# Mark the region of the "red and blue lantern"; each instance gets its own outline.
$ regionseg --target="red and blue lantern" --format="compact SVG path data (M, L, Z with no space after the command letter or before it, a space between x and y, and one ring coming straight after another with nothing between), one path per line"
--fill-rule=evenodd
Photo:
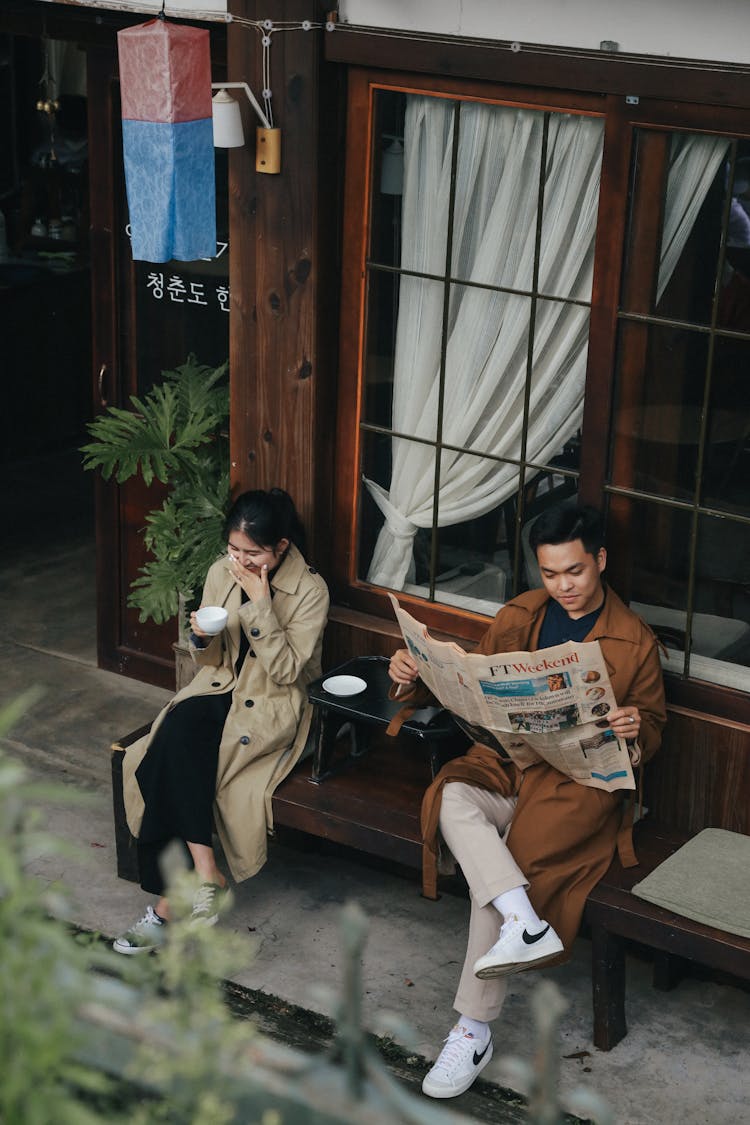
M209 31L158 19L118 32L118 47L122 111L123 151L133 259L151 262L188 261L216 256L215 172L212 119L212 102Z

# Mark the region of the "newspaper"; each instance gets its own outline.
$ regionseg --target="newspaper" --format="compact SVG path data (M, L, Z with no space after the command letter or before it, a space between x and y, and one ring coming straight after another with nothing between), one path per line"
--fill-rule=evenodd
M533 652L515 652L485 656L464 651L457 643L434 640L424 626L403 609L391 593L391 601L408 650L418 666L422 681L472 739L490 746L521 769L543 760L582 785L605 790L636 789L626 742L615 735L606 717L617 705L599 642L570 642Z

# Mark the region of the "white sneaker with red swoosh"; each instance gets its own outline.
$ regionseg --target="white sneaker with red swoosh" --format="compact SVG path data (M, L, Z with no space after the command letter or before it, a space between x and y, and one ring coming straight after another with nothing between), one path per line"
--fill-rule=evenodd
M422 1092L433 1098L448 1098L457 1096L466 1091L492 1058L493 1046L491 1037L483 1044L461 1024L457 1024L452 1029L438 1058L423 1080Z
M529 933L526 923L519 919L516 915L510 914L503 924L497 941L487 953L476 961L473 967L474 974L481 979L488 979L512 973L530 967L536 967L563 952L563 944L555 931L546 922L542 922L542 929L535 933Z

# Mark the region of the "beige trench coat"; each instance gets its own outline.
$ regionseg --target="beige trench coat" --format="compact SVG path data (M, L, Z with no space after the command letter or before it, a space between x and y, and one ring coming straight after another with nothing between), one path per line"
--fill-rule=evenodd
M266 861L268 832L272 827L271 798L274 790L298 761L306 742L312 714L305 687L321 674L322 639L330 600L325 582L293 546L271 580L274 598L241 604L241 588L230 575L228 558L219 559L208 572L201 605L223 605L229 612L227 627L202 650L191 645L193 658L200 668L192 682L179 692L160 714L148 734L126 750L123 766L124 796L129 830L138 837L145 804L134 774L159 724L175 704L188 697L232 692L233 697L220 744L214 810L215 825L233 878L238 882L253 876ZM246 654L238 679L233 668L239 652L241 627L255 655Z

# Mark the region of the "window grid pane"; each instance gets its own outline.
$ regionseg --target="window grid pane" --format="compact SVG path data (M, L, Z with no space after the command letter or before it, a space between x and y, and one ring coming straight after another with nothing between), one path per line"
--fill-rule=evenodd
M367 349L360 425L364 451L373 434L391 435L396 451L400 434L419 439L402 461L418 477L408 501L419 547L409 573L420 569L429 536L428 596L439 600L449 544L458 538L474 553L474 523L471 503L446 526L446 512L452 509L433 484L442 480L443 493L450 492L450 473L465 472L467 483L473 480L472 465L486 455L484 512L491 512L492 480L498 482L508 500L495 506L493 547L505 574L507 597L529 583L521 557L520 531L525 509L549 493L576 491L579 415L563 413L560 434L530 447L526 435L533 390L530 377L537 347L543 358L551 349L548 324L567 318L566 308L588 310L590 303L590 271L574 258L560 262L560 195L549 218L545 212L545 177L566 175L563 155L547 151L551 125L555 136L567 128L566 142L573 144L584 133L589 163L601 160L602 121L595 119L430 98L426 113L441 101L439 127L445 145L436 160L430 135L419 142L435 157L448 205L435 247L411 245L398 256L387 247L388 215L399 239L407 202L388 199L382 207L374 190L373 212L379 212L367 262ZM520 202L531 218L531 223L508 222L509 254L494 254L487 239L470 253L473 227L481 227L482 213L503 200L495 193L480 194L469 168L483 153L484 130L504 136L535 135L536 143L523 152L528 166L534 167L534 187L526 179ZM399 580L369 563L371 533L360 534L359 577L400 589ZM433 372L431 388L422 397L406 384L399 389L397 371L418 366ZM472 372L482 375L489 366L504 373L506 391L496 384L494 398L473 394ZM394 487L381 485L380 526ZM589 203L587 221L595 225L599 183L597 163L593 213ZM429 498L434 512L426 528L425 500ZM398 490L397 452L390 477ZM525 252L523 269L507 264ZM537 394L541 401L548 392L539 376ZM376 152L375 175L382 177L382 162ZM373 492L363 464L364 492ZM580 379L582 388L585 365L585 338ZM408 116L390 106L390 117ZM588 315L584 315L583 334L587 338ZM391 512L391 522L399 523L399 512ZM481 567L481 550L472 564ZM390 339L391 356L382 354ZM503 309L508 327L503 338ZM416 325L418 330L405 332L402 327ZM503 177L493 168L497 186ZM509 164L514 153L502 153ZM593 225L589 251L593 255Z
M750 406L745 375L750 354L750 280L746 279L743 240L750 256L750 216L744 226L732 221L741 204L750 212L750 203L741 200L738 158L750 155L750 143L681 134L651 134L642 130L636 146L638 159L631 197L630 233L622 289L608 484L610 511L622 539L638 539L637 549L629 545L631 593L636 603L647 606L643 614L673 649L680 617L679 669L673 660L664 667L687 676L747 689L750 685L750 599L747 592L750 561ZM644 578L647 559L656 559L656 572ZM652 186L659 178L665 186L660 201Z

